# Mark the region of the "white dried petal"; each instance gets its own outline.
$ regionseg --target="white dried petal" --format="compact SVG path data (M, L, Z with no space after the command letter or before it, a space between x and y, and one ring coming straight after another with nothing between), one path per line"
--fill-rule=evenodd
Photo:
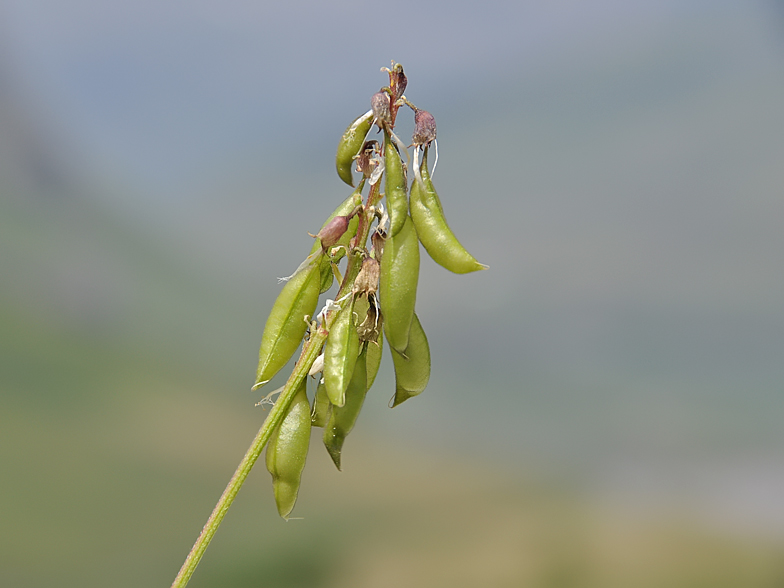
M306 258L298 267L293 274L289 276L281 278L277 278L279 283L287 282L300 273L312 265L316 260L320 258L322 251L317 251Z
M333 310L340 310L340 305L331 299L327 299L324 306L317 316L319 323L323 324L325 320L327 313Z
M381 177L385 169L385 165L384 160L379 157L381 156L375 155L373 158L375 165L369 179L369 182L371 186L377 183Z
M414 166L414 172L415 180L418 184L421 190L425 193L425 188L421 174L419 159L419 155L422 148L421 146L414 146L414 158L413 162Z
M285 385L273 391L268 394L258 402L257 402L255 406L267 405L267 404L271 406L274 405L274 401L272 399L273 396L278 394L284 389Z
M321 353L316 359L310 369L308 375L310 376L314 376L319 373L323 371L324 365L324 353Z
M386 232L389 224L389 217L388 213L386 209L382 203L378 203L377 207L381 215L378 225L384 232Z

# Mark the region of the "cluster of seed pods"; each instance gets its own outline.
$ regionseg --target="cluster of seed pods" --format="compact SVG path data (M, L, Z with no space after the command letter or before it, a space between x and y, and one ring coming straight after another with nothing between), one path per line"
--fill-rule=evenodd
M457 240L447 223L428 168L428 152L437 142L434 116L413 106L404 95L407 79L400 64L394 64L388 71L390 84L371 97L371 109L349 125L338 144L336 170L342 180L354 188L353 170L361 174L357 187L324 223L307 258L286 282L271 311L263 333L255 389L267 384L303 344L300 359L287 385L297 389L280 425L274 430L266 450L266 465L271 474L279 514L286 519L294 507L308 450L312 427L323 427L323 443L336 466L340 469L342 448L360 413L366 395L374 382L381 361L383 340L387 341L393 360L397 387L390 404L394 407L425 390L430 377L430 352L427 338L415 310L420 261L420 242L435 261L448 270L460 274L485 269ZM394 133L397 112L403 105L414 111L413 174L408 149ZM320 295L331 289L336 279L339 292L316 313ZM308 375L318 380L312 402L307 398ZM374 129L383 134L382 142L372 138Z

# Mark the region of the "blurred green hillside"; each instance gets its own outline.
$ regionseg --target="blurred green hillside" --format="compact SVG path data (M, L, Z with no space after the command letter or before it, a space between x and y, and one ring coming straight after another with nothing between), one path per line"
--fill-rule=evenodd
M0 208L3 288L0 292L0 351L2 502L0 585L24 588L56 586L167 586L264 415L245 392L252 376L256 342L269 303L199 271L199 262L184 263L161 238L83 196L34 192L22 182L4 185ZM483 462L475 453L466 458L396 436L380 436L361 422L348 444L345 473L335 473L316 437L296 514L305 518L285 523L277 518L264 466L252 475L190 585L247 587L526 586L542 587L779 586L784 580L784 545L777 540L729 534L678 505L644 511L592 498L570 479L502 467L510 449ZM373 398L381 409L387 400L383 389ZM397 411L384 415L393 420L405 415Z

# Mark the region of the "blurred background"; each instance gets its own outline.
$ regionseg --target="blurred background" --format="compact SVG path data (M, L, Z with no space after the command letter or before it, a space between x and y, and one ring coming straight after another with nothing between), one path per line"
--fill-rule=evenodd
M398 60L406 67L409 99L438 119L440 160L434 179L451 225L463 243L490 271L456 277L423 257L417 308L433 349L433 372L427 393L389 411L395 381L388 356L344 452L342 473L335 471L316 431L295 515L305 520L279 520L263 463L254 470L192 580L192 587L470 587L783 586L784 563L784 5L769 1L549 2L333 2L1 0L0 22L0 586L168 586L266 413L251 390L262 328L279 288L276 277L290 274L309 250L311 233L350 191L334 174L334 149L343 130L387 79L378 69ZM397 133L410 137L411 121L404 115Z

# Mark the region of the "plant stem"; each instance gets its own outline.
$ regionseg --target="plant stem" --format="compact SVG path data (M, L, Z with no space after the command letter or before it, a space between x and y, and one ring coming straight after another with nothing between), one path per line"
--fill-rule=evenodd
M311 337L303 346L302 353L278 398L229 482L170 588L185 588L213 537L250 472L274 431L284 418L301 382L306 377L328 336L329 315L325 320L325 325L311 333ZM367 216L369 206L378 202L379 195L377 182L368 195L368 203L361 212L356 243L365 245L368 237L371 223ZM336 299L351 291L362 261L362 257L353 253L348 256L348 265Z
M197 539L173 583L171 588L182 588L186 586L195 569L232 503L273 432L283 419L297 390L299 383L306 377L309 370L318 355L326 337L320 331L314 334L304 347L301 355L292 373L271 410L228 484Z

